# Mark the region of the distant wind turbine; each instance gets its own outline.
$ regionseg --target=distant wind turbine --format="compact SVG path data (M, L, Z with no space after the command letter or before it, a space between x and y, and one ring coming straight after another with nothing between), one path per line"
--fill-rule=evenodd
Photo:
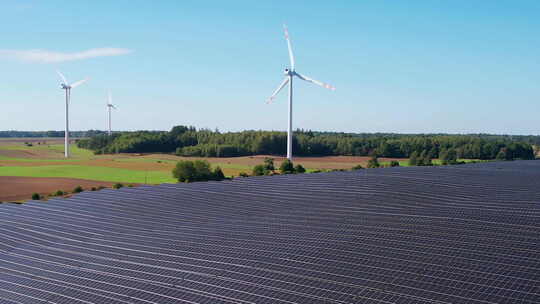
M305 81L310 82L323 87L331 90L335 90L335 87L325 83L318 81L306 76L296 72L295 69L295 63L288 31L286 26L284 24L285 38L287 42L290 61L291 67L285 69L285 73L286 77L280 85L274 92L271 96L267 101L267 103L271 103L274 99L277 94L282 90L285 85L289 84L289 92L288 115L287 144L287 158L292 161L292 112L293 90L293 77L295 76Z
M71 89L81 85L82 84L88 80L88 78L75 82L70 85L63 74L59 71L57 71L58 74L61 78L63 82L61 83L61 87L64 91L65 89L66 111L66 115L65 138L65 158L69 158L70 154L69 143L69 108L71 93Z
M108 100L107 104L108 112L108 134L109 136L112 134L111 123L111 108L113 109L117 109L112 103L112 98L110 90L108 93Z

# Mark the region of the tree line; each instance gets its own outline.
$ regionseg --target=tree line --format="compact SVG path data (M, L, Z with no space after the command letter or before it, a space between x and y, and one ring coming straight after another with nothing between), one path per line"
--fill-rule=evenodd
M60 137L64 137L65 131L0 131L0 138L43 138L47 137L49 138ZM89 130L87 131L70 131L70 136L76 138L91 137L102 134L106 134L106 131L94 130Z
M296 156L327 156L336 155L369 156L400 158L409 158L415 153L419 156L423 153L431 158L438 158L449 151L457 158L474 159L495 159L504 153L506 159L534 159L535 155L533 145L540 145L540 136L521 136L478 134L460 135L438 134L412 134L364 133L360 134L348 133L320 132L297 130L293 138L293 149ZM186 126L176 126L170 131L144 131L115 133L111 136L97 134L89 138L78 140L78 147L92 150L96 153L175 153L182 156L217 157L229 157L261 154L282 155L286 153L286 133L275 131L249 131L221 133L217 130L199 129Z

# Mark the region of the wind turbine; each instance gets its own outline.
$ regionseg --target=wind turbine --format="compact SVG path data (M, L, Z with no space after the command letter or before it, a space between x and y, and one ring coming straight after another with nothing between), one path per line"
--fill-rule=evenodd
M285 72L286 77L283 81L267 101L267 103L271 103L279 92L289 83L288 117L287 142L287 158L292 161L292 112L293 90L293 77L297 77L303 80L323 87L331 90L335 90L335 87L325 83L318 81L306 76L296 72L295 69L295 63L288 31L286 26L284 25L285 38L287 42L289 56L290 62L290 68L286 68L284 72Z
M118 109L112 104L112 100L111 93L109 90L108 95L108 100L107 104L108 112L108 134L109 136L112 134L111 125L111 108L116 109Z
M69 108L71 89L81 85L82 84L88 80L88 78L69 84L64 75L59 71L57 71L58 74L61 78L63 82L61 83L61 87L64 91L65 89L66 109L66 115L65 138L65 158L69 158L70 154L69 145Z

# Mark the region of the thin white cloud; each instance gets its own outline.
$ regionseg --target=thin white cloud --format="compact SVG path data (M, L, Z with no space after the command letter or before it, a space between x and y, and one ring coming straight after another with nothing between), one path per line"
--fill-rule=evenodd
M0 49L0 58L9 59L15 59L23 62L36 63L54 63L87 59L91 58L123 55L131 53L132 50L121 48L95 48L83 51L70 53L43 50L38 49L32 50L5 50Z

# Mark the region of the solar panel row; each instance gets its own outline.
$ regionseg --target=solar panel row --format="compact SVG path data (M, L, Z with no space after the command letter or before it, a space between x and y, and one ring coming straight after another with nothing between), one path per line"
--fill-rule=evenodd
M540 303L540 187L540 162L522 161L456 166L376 169L358 171L248 178L231 181L155 186L82 193L68 199L54 199L47 202L32 202L22 205L0 204L0 303Z

